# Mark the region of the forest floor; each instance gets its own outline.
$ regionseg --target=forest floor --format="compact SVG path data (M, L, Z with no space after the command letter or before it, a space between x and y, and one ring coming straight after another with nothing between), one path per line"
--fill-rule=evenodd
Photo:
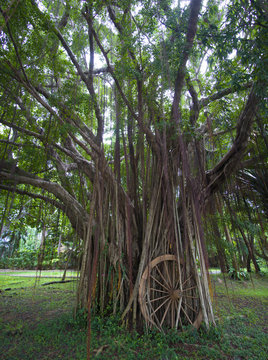
M236 360L245 359L268 360L268 276L252 276L252 281L234 281L226 278L227 288L221 274L212 274L212 281L214 292L213 304L217 320L217 327L208 331L203 327L198 331L190 327L185 328L183 332L178 333L173 331L163 334L155 331L139 334L134 331L129 332L121 326L118 318L110 317L101 318L97 316L93 316L91 345L92 351L92 359L123 359L127 360L136 359L152 360L199 359L231 359ZM47 282L60 280L59 276L48 279L45 273L39 278L29 276L29 272L20 272L20 276L15 276L14 272L0 271L0 359L5 360L48 360L65 359L86 360L86 316L81 312L74 321L73 310L75 302L76 282L69 272L71 282L41 286Z

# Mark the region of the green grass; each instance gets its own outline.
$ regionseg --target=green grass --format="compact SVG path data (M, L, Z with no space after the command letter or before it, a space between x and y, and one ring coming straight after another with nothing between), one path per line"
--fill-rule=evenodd
M233 296L239 298L240 296L245 298L252 297L262 299L268 299L268 275L252 275L249 280L245 281L236 281L230 280L227 276L223 277L220 273L211 277L216 285L216 295L224 295L232 297Z
M17 277L11 276L5 276L0 274L0 290L3 290L11 288L12 289L20 289L30 287L36 288L45 283L53 281L60 281L61 279L60 278L56 278L48 277L50 278L45 277L41 278L16 276ZM64 284L60 284L57 286L61 286Z
M115 317L102 318L95 315L92 321L92 337L91 341L92 359L160 360L193 359L227 359L266 360L268 351L267 322L267 308L268 302L267 289L268 281L267 277L258 278L254 275L254 289L251 281L242 282L227 280L227 290L224 284L222 276L216 274L211 277L217 293L213 302L217 319L217 327L207 331L203 326L199 332L189 326L180 333L173 331L164 334L154 331L146 332L139 334L135 331L127 331L120 323L119 319ZM13 290L1 292L0 299L0 347L1 359L5 360L38 359L42 360L49 359L73 359L82 360L86 359L86 316L82 311L74 321L72 310L75 300L76 282L43 286L37 285L33 287L35 279L0 275L0 283ZM17 282L23 280L23 285ZM40 282L48 280L42 278Z
M242 288L237 291L237 295L238 294L242 296L256 297L260 298L264 297L268 297L268 288L259 289L249 288L245 289L247 288Z
M64 272L63 270L42 270L40 274L40 271L32 270L20 270L22 271L11 270L7 269L9 270L1 270L0 275L12 275L30 277L62 277L62 276ZM74 270L67 270L66 274L66 278L71 277L76 277L78 276L78 272Z

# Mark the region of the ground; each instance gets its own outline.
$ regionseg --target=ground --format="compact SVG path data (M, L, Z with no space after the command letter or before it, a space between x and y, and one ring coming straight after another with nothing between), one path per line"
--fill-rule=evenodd
M92 348L92 359L144 359L148 360L197 359L231 359L235 360L246 359L266 360L268 352L268 313L267 309L268 301L268 276L259 277L253 276L253 280L243 281L236 281L226 280L227 288L221 274L213 274L212 279L214 290L213 303L217 320L217 327L208 331L202 327L198 332L190 327L179 333L170 330L167 334L155 332L148 332L141 335L134 331L128 332L120 323L119 318L93 316L91 350ZM69 273L71 282L42 286L43 283L59 280L61 274L44 272L42 278L28 277L37 275L33 272L2 272L0 274L0 352L2 360L18 360L73 359L82 360L86 359L86 315L81 312L74 320L73 311L75 302L76 284L74 273ZM54 276L49 278L43 276Z

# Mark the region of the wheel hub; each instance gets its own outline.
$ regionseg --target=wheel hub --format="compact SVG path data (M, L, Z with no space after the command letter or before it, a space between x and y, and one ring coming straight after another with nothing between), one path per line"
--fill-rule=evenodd
M181 290L177 289L171 289L169 294L170 294L171 299L174 300L178 300L181 296Z

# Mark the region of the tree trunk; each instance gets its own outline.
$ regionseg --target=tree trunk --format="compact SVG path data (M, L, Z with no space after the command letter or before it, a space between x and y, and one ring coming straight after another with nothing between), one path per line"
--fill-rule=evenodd
M246 235L241 226L238 225L238 227L243 239L248 250L248 255L252 261L255 269L255 272L258 273L260 272L260 268L256 260L256 258L254 252L253 238L254 237L250 236L249 241L246 236Z
M109 192L104 190L101 178L95 179L87 229L87 235L84 239L84 248L79 287L78 300L79 305L83 307L92 306L101 312L112 302L114 312L122 312L122 319L133 326L139 326L142 320L140 308L144 309L145 319L148 326L157 326L161 331L166 327L180 327L187 324L200 324L200 316L201 312L207 326L215 323L211 303L210 294L211 290L208 269L207 257L204 247L204 237L201 225L201 214L197 197L192 195L190 190L183 189L184 194L180 202L181 206L177 207L177 190L174 186L173 175L166 176L165 171L170 172L169 168L159 161L152 161L152 168L145 168L145 187L150 190L146 195L146 203L147 215L142 229L137 229L137 224L141 217L135 218L139 211L128 204L126 196L125 212L121 211L124 207L120 202L116 185L115 189L111 188ZM155 283L154 287L163 286L162 290L158 288L159 293L148 293L149 289L145 288L141 289L146 277L146 273L155 259L173 255L176 260L161 261L156 269L156 273L151 280ZM148 295L152 307L159 303L159 295L163 291L167 291L168 296L173 296L164 304L159 304L160 308L156 318L148 304ZM171 284L171 279L175 272L178 276L176 282ZM129 242L129 233L133 239ZM165 275L160 275L161 270Z
M251 258L249 254L248 253L247 260L247 272L250 273L251 273Z
M38 256L37 270L42 270L43 263L45 252L46 239L47 233L46 226L47 225L43 224L41 237L41 241L39 249Z

